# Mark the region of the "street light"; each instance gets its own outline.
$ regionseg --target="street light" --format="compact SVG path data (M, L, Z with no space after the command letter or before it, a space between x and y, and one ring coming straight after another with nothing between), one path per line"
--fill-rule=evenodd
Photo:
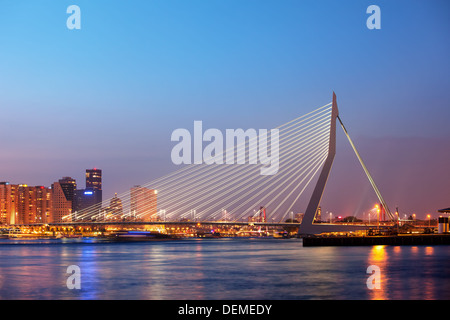
M380 208L378 204L376 204L375 207L377 215L378 227L379 229L380 221Z
M431 225L431 215L429 214L428 213L427 217L429 220L429 228Z

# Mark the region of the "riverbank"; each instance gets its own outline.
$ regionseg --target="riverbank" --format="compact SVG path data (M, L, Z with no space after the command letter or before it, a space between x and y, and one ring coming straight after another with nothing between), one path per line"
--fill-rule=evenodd
M384 236L347 236L327 237L323 236L311 237L307 237L303 238L303 247L320 246L362 246L385 245L450 245L450 234L433 234L423 235L425 234L418 235L404 234L406 235Z

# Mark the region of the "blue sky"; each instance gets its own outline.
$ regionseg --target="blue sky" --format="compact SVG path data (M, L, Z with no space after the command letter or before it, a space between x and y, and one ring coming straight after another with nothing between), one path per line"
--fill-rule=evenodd
M170 160L170 133L178 127L190 128L194 120L202 120L207 128L271 128L328 103L333 90L337 93L341 116L379 183L386 190L388 202L405 207L406 212L424 212L450 205L450 167L448 163L450 142L450 78L448 1L380 1L218 0L88 1L17 1L1 0L0 5L0 131L1 140L0 180L46 186L63 176L73 176L83 188L83 169L95 167L103 168L106 197L125 191L132 185L146 182L174 170ZM346 159L344 140L333 171L342 185L342 177L353 177L357 185L360 171L354 163L349 167L338 159ZM77 4L81 10L81 30L70 30L66 28L67 6ZM374 3L381 8L381 30L368 30L366 8ZM340 196L332 200L338 185L330 180L328 205L345 208ZM359 198L358 192L349 189L347 194ZM410 200L421 196L421 202Z

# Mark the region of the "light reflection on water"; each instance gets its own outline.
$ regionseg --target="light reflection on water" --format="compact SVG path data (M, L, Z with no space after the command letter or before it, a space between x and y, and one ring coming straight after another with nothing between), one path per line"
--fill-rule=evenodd
M450 263L450 246L373 246L368 257L367 265L376 265L380 267L381 271L381 290L368 290L369 298L378 300L383 299L441 300L450 298L450 283L449 279Z
M33 242L4 240L0 241L0 299L230 299L446 299L450 299L449 264L450 250L449 246L421 246L325 247L302 247L300 239L192 239L163 242L129 243L99 243L93 239ZM66 287L66 281L69 276L66 272L68 265L78 265L81 270L81 290L71 290ZM369 276L366 272L368 265L378 265L381 271L381 289L368 290L366 283Z

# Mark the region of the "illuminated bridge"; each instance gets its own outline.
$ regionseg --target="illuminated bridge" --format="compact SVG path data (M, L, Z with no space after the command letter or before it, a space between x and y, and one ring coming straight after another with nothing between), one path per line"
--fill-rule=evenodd
M336 152L336 133L337 119L343 129L389 220L395 220L348 134L339 115L335 93L331 102L312 111L277 127L279 142L279 167L275 175L262 175L260 170L268 167L267 162L252 163L251 159L260 159L262 146L267 148L273 157L276 151L267 133L255 135L249 130L245 131L247 138L233 146L233 152L237 160L239 152L243 152L247 161L241 164L224 164L225 152L215 152L214 157L204 160L204 164L185 165L182 169L132 189L100 204L64 217L62 222L48 224L52 226L114 225L191 224L198 223L224 225L297 226L300 234L313 234L336 231L348 231L367 228L367 225L314 223Z

